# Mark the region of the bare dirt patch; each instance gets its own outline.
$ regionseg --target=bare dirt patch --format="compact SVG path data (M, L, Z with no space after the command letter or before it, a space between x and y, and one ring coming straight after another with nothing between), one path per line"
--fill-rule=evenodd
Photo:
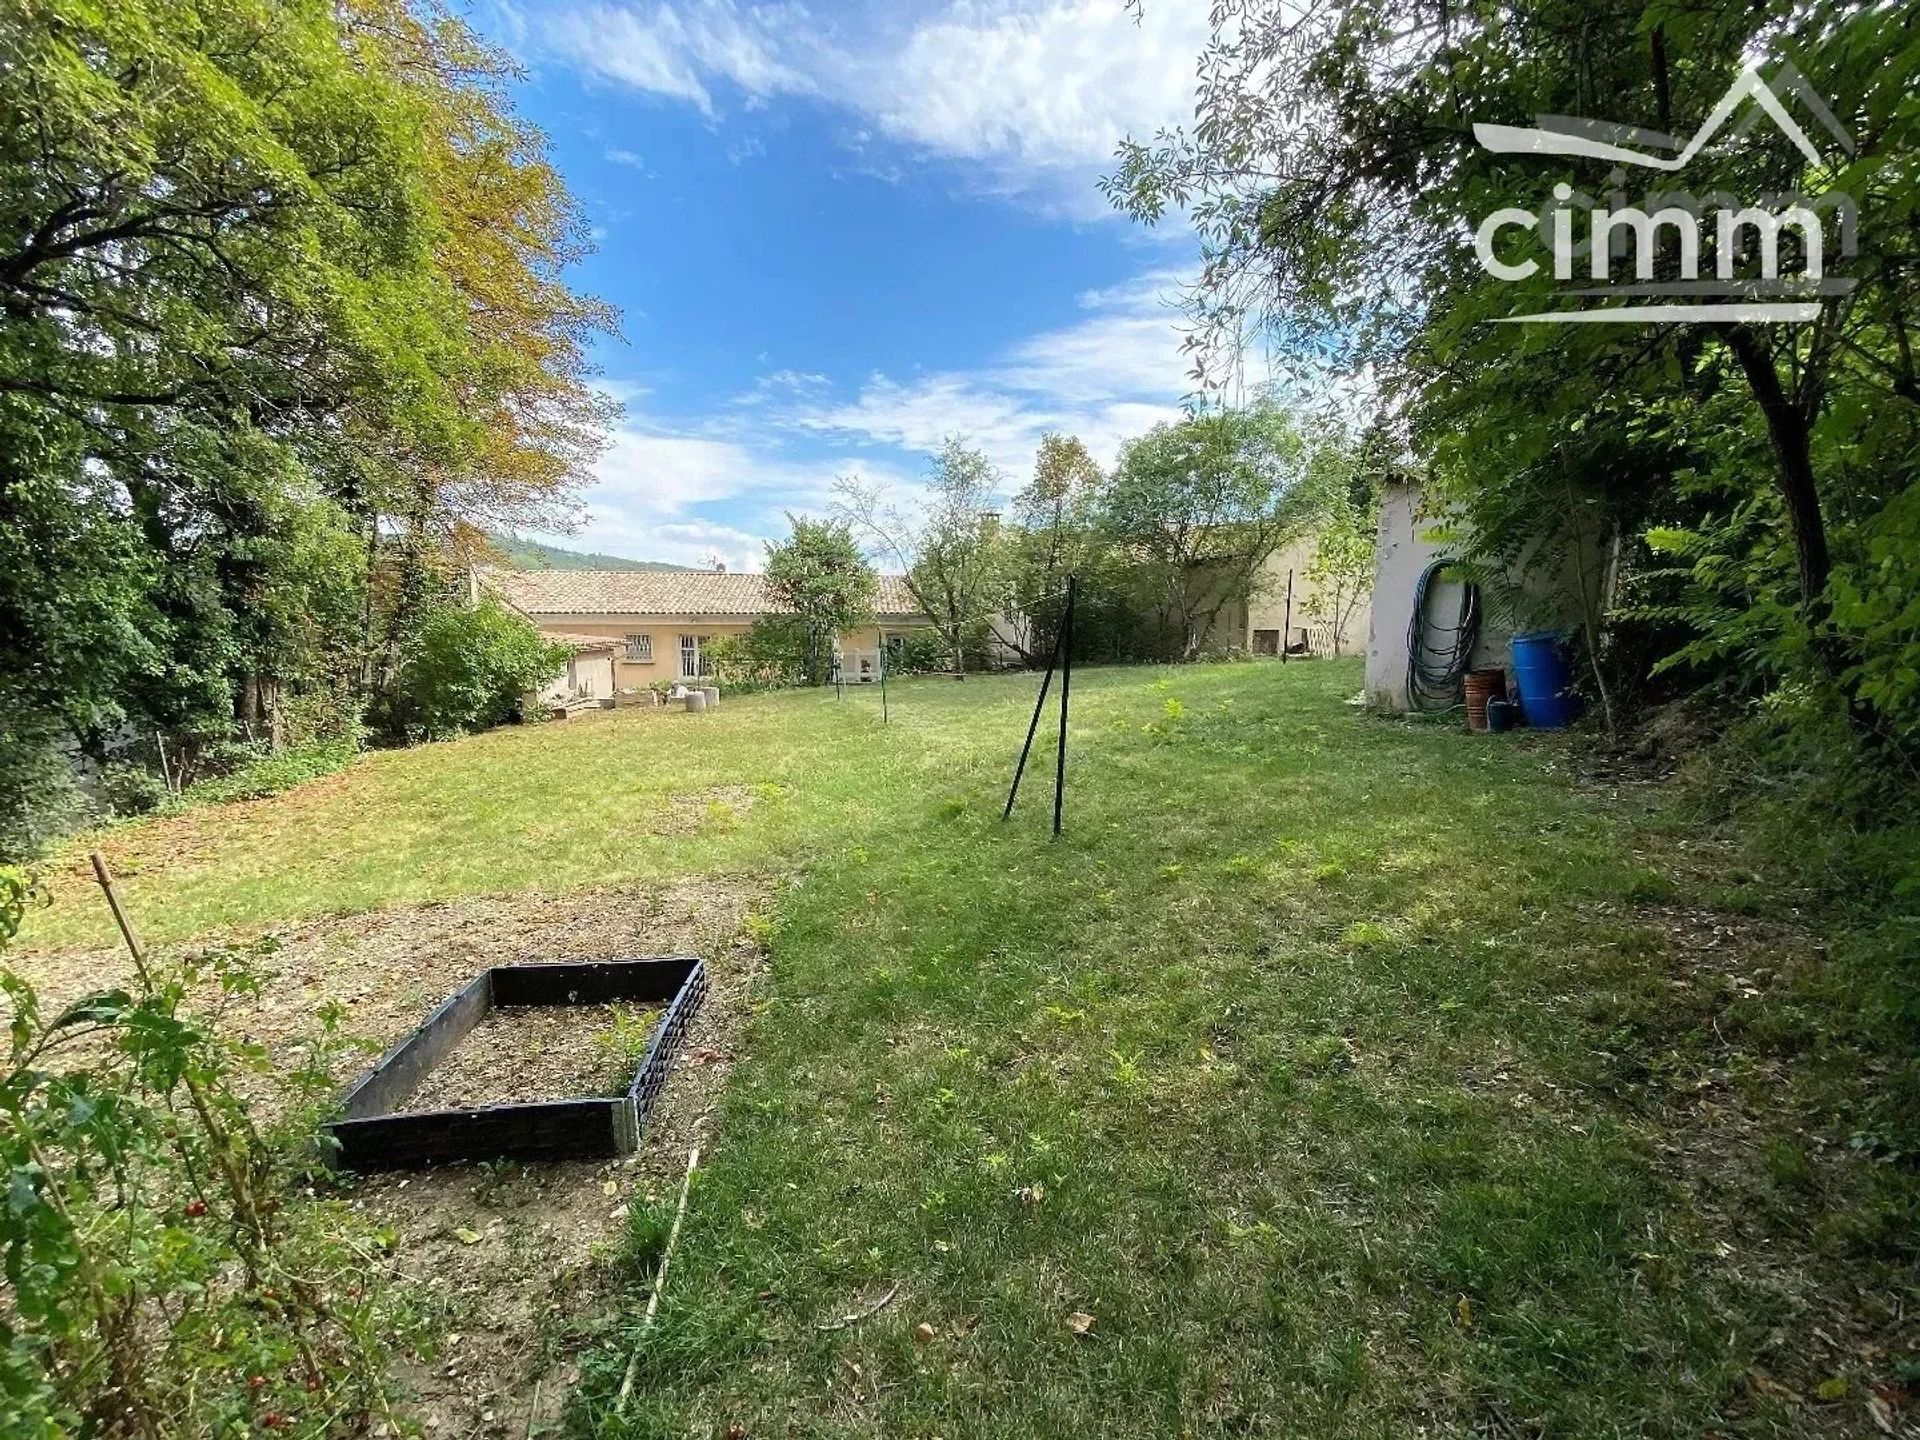
M743 929L749 909L773 888L764 880L724 877L545 896L475 897L444 904L325 919L273 932L281 943L260 996L227 1006L227 1022L290 1065L317 1028L315 1010L328 999L347 1008L346 1030L383 1049L416 1026L439 1001L480 969L497 964L692 952L709 962L709 993L655 1109L640 1151L619 1161L449 1167L351 1180L353 1203L394 1231L393 1266L425 1296L437 1330L437 1354L402 1377L416 1394L415 1412L430 1437L553 1434L573 1373L569 1331L611 1283L602 1266L631 1205L676 1192L690 1146L712 1147L718 1102L742 1034L762 955ZM112 982L126 967L119 951L24 952L15 961L52 1007Z
M694 834L708 828L725 828L733 825L752 808L757 798L754 788L739 784L728 784L670 796L663 807L651 816L648 825L649 833L664 836L680 836Z
M517 1006L492 1009L428 1075L407 1103L412 1109L447 1109L619 1094L630 1084L644 1048L645 1035L662 1013L657 1009L631 1005L603 1006Z

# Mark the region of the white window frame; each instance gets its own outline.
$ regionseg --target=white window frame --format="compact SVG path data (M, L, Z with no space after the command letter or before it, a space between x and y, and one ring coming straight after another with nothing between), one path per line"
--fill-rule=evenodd
M652 637L650 633L629 634L625 638L626 649L625 658L629 661L639 663L649 663L653 662Z
M678 637L679 669L681 680L699 679L702 673L701 636L683 634Z

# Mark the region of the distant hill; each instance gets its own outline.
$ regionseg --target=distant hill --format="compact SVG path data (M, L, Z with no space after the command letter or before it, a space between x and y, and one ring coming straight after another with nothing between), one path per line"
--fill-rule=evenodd
M575 551L505 534L490 534L488 538L491 544L504 555L508 568L527 570L682 571L697 568L663 562L635 560L601 553Z

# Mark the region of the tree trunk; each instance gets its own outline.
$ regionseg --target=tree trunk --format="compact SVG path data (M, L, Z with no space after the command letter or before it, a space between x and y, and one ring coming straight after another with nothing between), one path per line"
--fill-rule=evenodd
M1773 360L1750 330L1739 326L1730 331L1730 343L1765 419L1777 467L1776 480L1793 530L1803 617L1811 630L1824 620L1827 607L1826 592L1831 563L1816 479L1810 457L1810 418L1783 391ZM1830 668L1833 658L1817 645Z

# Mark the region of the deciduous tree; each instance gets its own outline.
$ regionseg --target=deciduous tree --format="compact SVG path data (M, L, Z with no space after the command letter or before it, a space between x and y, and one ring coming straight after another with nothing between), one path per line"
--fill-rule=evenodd
M878 583L876 572L863 559L847 522L814 520L789 514L791 533L786 542L768 544L766 573L771 590L798 616L805 638L805 672L808 684L824 684L828 677L828 664L838 637L845 631L871 622Z
M425 565L464 522L554 517L599 447L608 403L591 389L584 341L610 314L567 288L560 273L584 240L577 212L535 132L507 104L508 61L427 0L267 0L239 7L200 0L0 0L0 498L0 530L33 553L0 576L0 731L16 736L62 728L95 747L123 723L216 739L242 719L277 733L277 696L334 669L366 686L395 673L399 633L427 611L383 612L379 597L421 593L427 574L390 582L389 571Z
M1913 645L1892 619L1920 579L1920 562L1872 557L1912 483L1920 404L1912 337L1920 321L1920 115L1911 102L1920 38L1902 8L1864 0L1702 7L1665 1L1505 0L1479 7L1434 7L1419 0L1304 5L1263 0L1216 10L1216 35L1199 62L1197 125L1124 146L1108 189L1128 212L1151 221L1180 206L1192 218L1206 255L1194 298L1201 365L1225 366L1255 336L1295 383L1365 373L1426 463L1433 492L1474 517L1488 495L1512 485L1538 495L1624 468L1605 525L1687 530L1758 505L1787 550L1747 542L1697 578L1712 587L1739 569L1755 602L1782 621L1751 674L1812 659L1856 716L1863 701L1882 712L1869 727L1920 727L1884 708L1899 687L1867 682L1915 668ZM1821 158L1791 143L1770 123L1693 155L1681 177L1634 170L1697 196L1849 198L1858 215L1856 253L1842 256L1831 209L1815 318L1791 323L1508 325L1489 322L1564 305L1550 257L1525 281L1494 279L1474 257L1474 227L1499 207L1552 210L1559 184L1609 205L1611 161L1492 154L1473 140L1477 122L1525 126L1543 114L1641 126L1685 141L1748 66L1775 81ZM1678 246L1654 252L1654 286L1680 279ZM1797 90L1790 64L1835 120L1835 135ZM1730 257L1736 279L1755 279L1751 250ZM1759 660L1745 625L1742 640L1719 649ZM1570 453L1595 460L1587 474L1566 475ZM1830 613L1842 593L1850 620Z
M922 504L910 512L886 501L878 487L847 476L837 486L839 517L857 533L866 537L904 573L905 582L922 610L932 618L947 646L956 675L964 677L967 647L1002 607L1006 544L996 497L1002 487L1002 477L986 456L959 437L949 437L933 463Z
M1309 447L1289 415L1264 403L1245 410L1200 411L1176 423L1162 423L1124 447L1103 501L1102 521L1121 559L1132 562L1152 595L1170 657L1191 660L1206 646L1221 612L1250 595L1268 558L1304 525L1307 509L1303 482L1310 456Z
M1028 664L1043 663L1061 630L1068 577L1077 576L1086 582L1083 592L1098 583L1107 548L1099 511L1105 476L1079 438L1049 431L1039 442L1032 480L1013 500L1011 517L1015 526L1008 540L1008 591L1013 622L1000 627L1001 636Z

